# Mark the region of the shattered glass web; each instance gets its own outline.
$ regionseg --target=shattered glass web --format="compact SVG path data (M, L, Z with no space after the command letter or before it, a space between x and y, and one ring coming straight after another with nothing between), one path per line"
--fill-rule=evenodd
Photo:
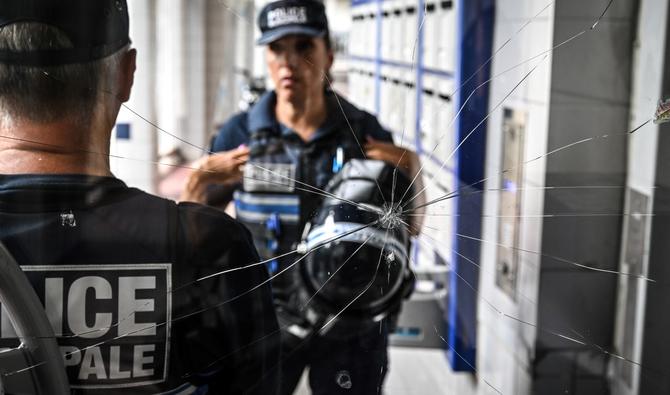
M414 200L428 187L421 187L406 199L410 189L406 190L400 198L393 196L392 201L385 204L387 208L377 221L363 225L352 233L383 222L390 228L398 226L411 226L403 221L401 216L418 217L436 216L449 217L461 215L457 213L440 212L438 204L456 197L466 198L475 194L500 191L503 189L485 188L474 191L470 189L479 185L483 186L490 179L498 177L513 169L503 169L502 173L492 175L472 184L463 186L442 196L412 208L407 205ZM443 143L452 127L467 103L477 90L516 68L539 59L533 66L499 102L490 104L491 109L478 126L485 122L494 111L498 111L507 98L533 74L536 69L544 63L546 59L561 47L596 29L600 21L605 15L615 0L611 0L603 5L603 11L588 28L577 32L565 40L493 76L475 88L447 126L441 126L444 131L430 153L435 152L439 144ZM505 312L494 303L481 295L478 289L457 273L454 273L465 286L471 289L481 306L485 305L497 314L524 326L591 348L595 351L641 368L641 374L653 373L656 378L668 376L668 372L655 372L641 366L639 362L615 353L589 341L587 336L576 331L572 333L564 333L526 321ZM593 144L609 138L626 138L651 122L665 121L666 112L661 112L631 130L625 131L610 131L606 134L582 139L548 151L544 154L523 162L520 166L524 167L532 163L582 144ZM650 282L655 280L640 275L596 268L560 257L524 249L511 245L504 246L528 254L534 254L582 269L597 271L604 275L620 275L637 277ZM455 94L489 63L531 23L555 3L550 2L524 23L518 30L493 52L490 58L484 63L458 87L451 94ZM162 133L206 154L213 154L209 150L194 144L162 128L141 114L124 104L124 108L152 126L158 133ZM316 187L293 180L299 185L297 189L322 196L327 196L355 206L362 210L370 210L366 206L350 201L342 199ZM200 282L216 276L223 276L228 273L266 264L268 260L211 274L169 292L176 293L188 286L196 286ZM626 216L626 213L606 213L578 214L565 213L561 214L542 214L517 216L525 218L579 217L600 216ZM348 233L325 241L302 255L296 249L280 256L300 255L291 266L276 274L272 278L280 276L287 270L301 262L308 255L329 243L348 235ZM265 285L268 280L231 299L221 301L216 304L180 317L174 317L173 322L233 302L238 298ZM142 158L134 158L118 155L108 155L113 158L161 166L167 166L198 170L187 166L168 164ZM569 186L538 187L539 190L559 189L592 190L606 188L624 188L624 185L600 186ZM393 259L383 249L376 264L375 278ZM440 167L440 172L464 143L478 128L474 127L459 145L451 151ZM425 233L415 241L431 249L439 242ZM223 1L218 3L244 23L254 24L252 19L248 20ZM340 371L335 379L344 388L351 385L347 371ZM502 245L495 240L486 240L457 233L458 237L469 239L483 243ZM367 238L360 247L331 274L331 279L367 242ZM59 147L36 141L22 141L67 151L69 147ZM425 170L422 164L417 174L412 180L412 184L419 182ZM453 250L453 252L474 266L480 267L479 263ZM341 314L366 291L353 295L351 301L337 315ZM485 377L480 378L495 393L502 393ZM455 351L434 325L436 333L451 351ZM411 61L412 67L416 66L416 52L417 42L416 40ZM6 375L16 374L40 365L39 363L19 371L8 373ZM113 328L131 317L132 313L112 325ZM533 299L523 294L518 295L531 303L536 304ZM418 213L419 208L432 208L432 212ZM403 145L406 130L402 130L400 145ZM4 139L17 140L17 138L8 136L0 136ZM333 322L334 318L321 328L322 331ZM423 29L425 18L419 23L419 29ZM77 333L64 336L79 336L85 333ZM407 261L413 261L413 256L406 256ZM88 153L102 155L107 154L88 151ZM259 168L272 174L271 169ZM125 333L116 338L127 336L132 333ZM209 366L216 364L217 360L210 362ZM641 215L654 216L653 212ZM364 153L364 148L359 143L360 150ZM164 322L155 326L161 326L168 323ZM97 330L103 331L110 328L101 328ZM372 277L369 287L375 281ZM396 164L395 174L399 170ZM256 339L259 343L265 339ZM89 347L99 346L103 342ZM45 73L45 78L52 77ZM148 328L140 328L142 332ZM655 109L650 109L650 115ZM315 294L307 302L311 301ZM83 348L79 352L87 350Z

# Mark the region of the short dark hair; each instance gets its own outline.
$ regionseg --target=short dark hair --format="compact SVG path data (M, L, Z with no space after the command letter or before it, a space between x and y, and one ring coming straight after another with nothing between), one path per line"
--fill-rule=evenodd
M111 88L110 79L116 76L118 69L119 55L123 50L97 61L57 66L30 66L9 64L0 62L0 110L15 118L19 118L41 123L69 117L81 122L89 122L103 91L107 91ZM71 48L72 44L65 33L57 28L45 24L33 22L20 22L0 27L0 48L16 51L45 50Z

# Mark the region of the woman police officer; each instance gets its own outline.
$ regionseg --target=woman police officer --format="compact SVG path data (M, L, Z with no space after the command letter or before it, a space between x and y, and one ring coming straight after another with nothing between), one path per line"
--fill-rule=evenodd
M278 0L265 6L257 19L262 34L257 44L266 45L267 68L275 89L267 93L248 111L236 115L223 125L213 143L212 150L219 153L200 159L199 170L191 175L181 199L225 206L234 196L237 218L251 230L261 257L270 261L270 273L279 275L273 280L273 294L282 332L283 361L281 368L282 393L292 393L305 367L310 365L310 386L315 394L330 394L334 393L365 394L377 393L385 375L387 362L387 327L380 325L342 337L310 332L298 295L299 282L295 255L280 256L297 249L305 225L323 200L320 192L349 159L361 158L382 160L413 176L417 170L418 159L414 153L393 145L391 136L372 115L357 108L329 89L328 75L333 62L333 52L329 41L328 23L323 4L314 0ZM346 370L346 379L340 377Z

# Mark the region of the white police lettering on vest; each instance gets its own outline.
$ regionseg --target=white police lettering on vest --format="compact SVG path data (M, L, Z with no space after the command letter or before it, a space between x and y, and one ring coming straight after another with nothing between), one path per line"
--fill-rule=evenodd
M122 388L164 381L167 376L171 311L171 277L169 264L119 265L26 266L22 267L45 307L49 321L58 339L72 388ZM19 343L6 311L2 308L0 316L0 348L16 347Z
M291 7L287 8L278 8L267 12L267 23L269 28L290 24L302 24L307 22L307 11L306 7Z
M245 177L243 181L245 191L292 192L295 190L295 182L297 170L296 164L278 163L258 163L245 163L244 170Z

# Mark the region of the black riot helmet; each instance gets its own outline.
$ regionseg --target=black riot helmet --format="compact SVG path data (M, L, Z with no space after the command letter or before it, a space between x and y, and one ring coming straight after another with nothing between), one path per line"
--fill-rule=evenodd
M328 194L339 198L327 197L310 223L305 243L307 255L301 263L301 272L305 290L310 299L306 306L314 320L325 323L337 315L337 322L352 325L376 322L399 309L402 299L410 293L413 280L408 257L410 237L405 218L400 214L402 205L397 200L402 197L410 186L410 182L404 174L381 161L371 160L350 160L325 188Z

